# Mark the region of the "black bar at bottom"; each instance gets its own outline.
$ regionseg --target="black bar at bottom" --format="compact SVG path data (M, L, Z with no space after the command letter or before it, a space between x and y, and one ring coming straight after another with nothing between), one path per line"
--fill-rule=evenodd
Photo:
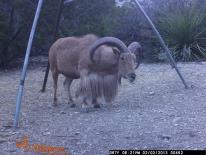
M109 153L109 155L206 155L206 151L204 150L110 150Z

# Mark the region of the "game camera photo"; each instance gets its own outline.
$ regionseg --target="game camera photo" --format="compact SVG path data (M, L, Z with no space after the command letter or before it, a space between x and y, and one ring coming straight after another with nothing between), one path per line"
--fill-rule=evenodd
M0 155L187 155L191 154L206 155L206 0L0 0Z

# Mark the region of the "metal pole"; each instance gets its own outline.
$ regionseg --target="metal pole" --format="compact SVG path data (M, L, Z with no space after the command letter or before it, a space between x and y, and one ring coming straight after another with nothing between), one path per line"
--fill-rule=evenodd
M176 63L171 54L170 51L166 45L160 34L151 20L140 4L137 0L134 0L136 5L141 11L144 15L151 26L153 30L157 36L160 42L166 53L172 67L175 68L176 71L183 83L186 89L188 89L189 88L180 72L178 68L177 67Z
M58 9L58 13L56 21L55 28L53 36L53 41L51 42L54 42L56 40L58 32L60 20L63 8L64 0L60 0ZM50 66L49 62L48 62L44 78L43 85L41 91L41 92L45 92L45 90L48 78Z
M34 36L36 29L37 24L41 10L42 6L44 0L39 0L37 8L35 15L35 16L32 27L30 34L28 43L25 57L22 71L20 79L20 83L18 91L18 93L16 101L16 109L14 122L13 127L16 128L18 124L20 111L21 106L21 102L23 93L24 83L26 75L26 73L28 65L29 58L32 45Z

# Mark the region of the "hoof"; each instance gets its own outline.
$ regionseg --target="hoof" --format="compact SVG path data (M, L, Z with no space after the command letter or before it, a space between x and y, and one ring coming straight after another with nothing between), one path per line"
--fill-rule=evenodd
M81 108L81 112L84 113L89 113L89 108L87 107L83 107L85 108Z
M73 105L72 103L70 107L72 108L76 107L76 104L73 103Z
M81 112L84 113L89 113L89 107L87 105L83 104L82 104L81 108Z
M98 104L96 104L92 107L96 108L100 108L100 105Z

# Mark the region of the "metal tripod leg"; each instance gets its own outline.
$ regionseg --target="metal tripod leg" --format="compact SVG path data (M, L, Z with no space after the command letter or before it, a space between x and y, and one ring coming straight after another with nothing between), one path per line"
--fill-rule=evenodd
M22 94L23 96L24 83L26 76L27 69L28 65L29 59L30 54L33 41L34 36L36 29L37 24L41 10L43 3L44 0L39 0L35 15L35 16L31 30L28 43L25 57L24 62L24 63L21 75L19 88L18 91L16 102L16 109L14 121L13 126L15 129L18 126L20 110L21 108Z
M55 28L53 36L53 42L56 40L58 32L60 20L63 8L64 0L60 0L59 3L58 9L58 13L56 21ZM41 92L45 92L45 90L48 78L50 66L48 61L47 67L44 78L43 85L41 91Z
M151 20L140 4L137 0L134 0L134 1L136 5L140 10L143 14L151 26L153 30L157 36L161 44L164 49L172 67L173 69L174 67L178 75L182 81L186 89L188 89L189 88L183 77L180 72L178 68L177 67L176 63L171 54L170 51L166 45L160 34Z

